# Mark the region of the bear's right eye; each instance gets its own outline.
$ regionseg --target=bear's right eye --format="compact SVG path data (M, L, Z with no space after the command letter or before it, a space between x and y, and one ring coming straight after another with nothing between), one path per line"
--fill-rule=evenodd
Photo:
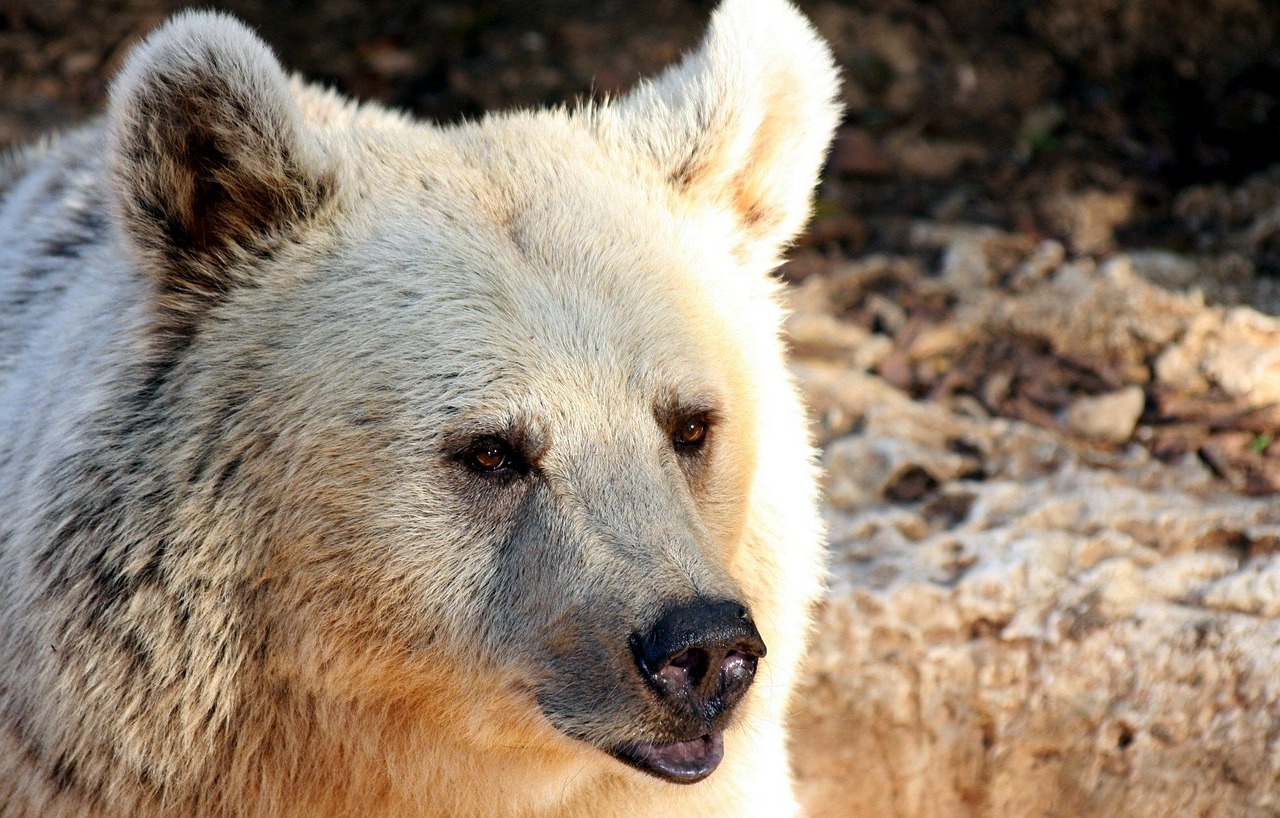
M461 460L469 469L477 473L499 475L516 474L525 472L524 462L512 446L505 440L491 436L486 436L476 440L461 453Z

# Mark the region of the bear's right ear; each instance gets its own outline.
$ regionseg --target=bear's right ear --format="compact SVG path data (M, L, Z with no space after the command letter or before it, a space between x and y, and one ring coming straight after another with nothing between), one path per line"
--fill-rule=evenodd
M310 217L329 195L333 173L303 120L281 66L265 44L240 23L222 14L197 12L180 14L154 33L133 51L110 91L108 156L117 212L128 239L154 281L161 311L171 321L185 326L235 284L248 258L268 253L277 242Z
M670 189L687 202L728 217L733 227L736 255L756 269L776 267L782 247L801 229L810 212L812 192L842 109L837 103L839 76L830 48L788 0L722 0L700 47L675 66L620 99L591 110L590 116L597 135L625 156L641 155Z
M836 98L841 79L829 47L788 0L721 0L702 44L681 62L623 97L592 112L596 133L625 156L642 155L673 192L697 206L728 216L735 230L735 250L740 259L757 268L776 267L781 250L808 220L813 188L842 112Z

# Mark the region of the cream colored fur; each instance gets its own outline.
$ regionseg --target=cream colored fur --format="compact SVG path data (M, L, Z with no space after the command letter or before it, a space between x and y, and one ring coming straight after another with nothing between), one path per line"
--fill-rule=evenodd
M114 86L106 121L17 158L0 193L0 662L0 814L7 816L774 816L794 814L783 719L822 572L814 473L802 409L784 362L777 285L768 274L801 224L837 117L832 57L807 24L784 0L725 0L697 52L623 98L574 110L511 113L441 130L286 77L267 48L238 23L216 14L181 14L137 48ZM727 733L725 761L701 784L671 785L625 766L601 748L661 728L619 645L668 600L719 596L747 603L769 650ZM537 468L522 479L486 483L460 465L459 447L479 433L521 435ZM673 455L663 407L711 406L711 442L697 461Z

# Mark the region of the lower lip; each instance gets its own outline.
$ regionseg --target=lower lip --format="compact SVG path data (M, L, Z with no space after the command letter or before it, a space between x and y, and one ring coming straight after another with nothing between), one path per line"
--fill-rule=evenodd
M618 748L611 753L620 760L642 771L669 782L683 784L693 784L705 779L717 768L724 755L723 733L715 732L689 741L655 744L632 743Z

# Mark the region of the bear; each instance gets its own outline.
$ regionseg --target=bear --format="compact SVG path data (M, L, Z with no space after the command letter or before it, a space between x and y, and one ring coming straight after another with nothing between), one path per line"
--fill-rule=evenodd
M9 156L0 177L0 737L0 814L7 816L473 816L790 815L798 811L787 762L786 710L824 570L815 456L781 337L785 292L772 272L809 215L814 188L838 119L838 74L827 44L786 0L723 0L699 46L663 73L620 96L556 109L499 113L445 128L352 100L287 74L267 45L241 23L216 12L181 12L133 49L112 86L102 119Z

